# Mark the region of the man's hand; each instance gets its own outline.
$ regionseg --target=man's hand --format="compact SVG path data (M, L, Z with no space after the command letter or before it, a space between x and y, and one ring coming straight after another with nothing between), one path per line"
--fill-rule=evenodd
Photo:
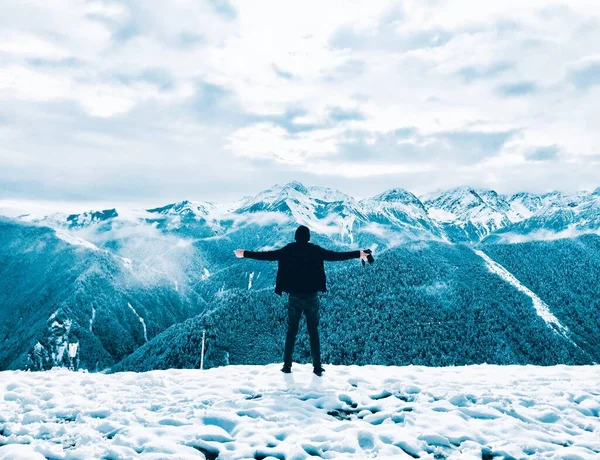
M360 259L363 261L367 261L368 254L363 250L360 250Z
M238 249L234 251L235 256L238 258L243 258L245 250L241 249Z

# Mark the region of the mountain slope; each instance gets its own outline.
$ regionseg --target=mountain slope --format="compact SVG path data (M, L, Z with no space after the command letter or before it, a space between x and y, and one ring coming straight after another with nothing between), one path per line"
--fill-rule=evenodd
M422 202L413 194L403 189L398 188L389 190L371 198L359 201L359 212L362 224L365 229L376 234L388 235L386 242L395 243L399 240L404 242L414 240L425 239L448 240L441 228L431 217ZM395 241L394 235L397 235Z
M578 332L566 337L555 332L538 313L530 297L491 271L481 258L468 247L431 242L426 245L402 246L381 254L375 265L365 268L351 262L331 266L329 272L330 292L321 299L322 352L324 361L339 364L373 364L396 365L412 364L435 365L458 365L478 363L523 364L589 363L600 358L597 350L592 357L576 345L581 337ZM197 367L199 360L198 352L202 331L206 330L209 337L205 363L211 366L230 364L265 364L280 361L286 324L285 299L275 296L270 289L231 290L223 294L206 313L169 329L139 349L116 366L114 370L143 370L173 367ZM297 360L308 361L310 357L306 336L299 337Z
M542 196L542 205L528 218L502 229L492 236L488 241L498 241L517 242L535 239L539 240L548 239L567 238L587 233L600 233L600 194L596 193L589 194L583 193L572 195L565 195L558 193L553 193Z
M442 233L439 227L432 221L423 205L415 195L403 189L392 189L368 199L358 201L337 191L321 187L306 187L299 183L293 182L282 186L276 186L261 193L236 210L235 214L242 215L252 213L268 213L282 215L281 222L285 222L285 217L289 217L294 226L298 223L307 225L314 231L338 242L348 244L359 242L366 245L374 243L387 244L391 242L396 244L397 240L432 239L442 239Z
M169 326L201 311L204 307L203 300L192 294L182 296L168 279L153 273L150 278L147 268L97 248L93 249L84 244L74 244L58 237L55 231L47 228L0 219L1 246L0 256L0 369L30 368L41 369L69 363L66 351L68 343L79 342L79 364L89 369L102 369L121 359L146 341ZM144 317L144 325L138 319Z
M578 280L585 279L595 285L576 260L570 262L577 270L549 283L562 288L561 296L548 298L548 285L531 285L537 278L546 280L547 272L538 274L532 258L524 268L509 264L487 250L501 248L513 258L529 260L531 245L504 246L495 243L571 237L584 233L600 233L600 188L592 193L520 193L507 197L490 190L461 187L422 200L400 187L359 200L327 187L308 187L296 182L269 188L258 195L224 205L206 201L182 201L144 210L109 209L78 214L53 214L44 218L28 216L18 221L2 221L0 308L5 317L0 322L0 367L42 367L67 362L66 349L72 338L80 343L82 365L91 369L102 368L119 361L169 326L209 309L212 313L201 321L234 314L237 305L254 303L238 314L250 325L255 320L245 317L250 310L259 315L280 301L271 295L276 264L235 260L233 250L239 248L262 250L280 247L291 241L298 223L310 226L314 242L330 249L343 250L370 247L376 250L377 264L360 273L366 278L377 272L379 277L369 281L381 297L374 302L392 318L411 317L410 305L417 305L427 330L437 342L427 342L414 333L411 344L397 338L398 332L407 330L398 318L393 320L396 336L380 318L375 326L384 330L385 342L348 353L331 344L329 358L351 363L349 356L366 362L427 362L435 365L473 360L454 335L435 321L443 304L470 311L472 297L484 306L477 315L481 324L473 326L475 316L461 319L485 338L484 325L495 330L490 323L502 306L511 309L546 305L581 350L556 355L569 362L589 362L598 358L591 345L599 327L595 320L588 324L576 311L590 313L589 306L574 299L582 291L589 298L596 294L593 287L586 291ZM482 348L482 355L494 362L552 362L542 351L522 351L521 339L503 342L497 336ZM355 267L345 276L341 265L328 267L336 286L348 286L354 297L341 292L331 300L343 317L341 298L359 318L364 312L356 308L368 290L357 291L364 278L356 278ZM592 240L578 239L542 247L554 262L553 251L563 246L562 260L571 260L569 254L589 260L595 250ZM469 247L473 245L506 269L524 288L498 278ZM236 363L278 356L276 351L254 356L251 348L241 357L234 338L222 346ZM285 317L280 324L272 324L272 333L261 344L271 350L283 331ZM421 270L423 286L407 294L406 279L413 276L409 270ZM527 334L553 337L552 329L541 333L544 323L532 317L534 329ZM342 329L341 343L363 340L353 329ZM506 290L522 292L506 306L502 304ZM441 357L433 354L440 339L449 353ZM368 335L372 334L368 321L354 326ZM396 351L394 360L378 347ZM523 269L531 270L526 279L520 276ZM564 310L563 305L573 305L575 310ZM580 247L590 252L583 258ZM417 247L429 248L418 254ZM592 278L597 266L591 265Z
M552 306L552 312L563 325L569 328L579 346L592 357L593 362L600 362L600 291L598 280L600 273L600 237L593 235L585 235L578 238L523 243L519 244L504 244L486 245L484 251L509 270L525 285L534 292L546 303Z
M478 241L487 235L512 223L506 214L510 211L510 206L503 197L490 190L478 190L468 187L459 187L429 197L424 203L429 215L442 224L449 237L454 241Z

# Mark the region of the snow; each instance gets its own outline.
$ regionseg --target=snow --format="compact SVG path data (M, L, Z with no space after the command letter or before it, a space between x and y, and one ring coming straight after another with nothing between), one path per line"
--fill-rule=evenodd
M385 217L392 223L399 225L404 225L408 222L414 223L423 220L429 220L431 216L427 212L423 205L412 193L399 189L393 189L369 199L361 200L357 209L358 212L363 215L380 215Z
M68 344L68 353L70 358L72 359L76 357L77 355L78 348L79 344L78 342L73 342Z
M188 239L182 239L180 238L177 240L176 247L181 248L187 248L191 246L195 241L196 240Z
M146 342L148 341L147 330L146 324L144 318L141 317L130 303L128 303L128 306L131 310L136 316L140 322L143 328L143 332L144 338Z
M30 447L26 445L16 444L10 444L0 448L0 460L46 460L46 457L34 451L32 451Z
M442 222L454 222L458 217L454 214L452 212L437 208L429 208L428 212L431 218L437 221Z
M96 314L96 309L93 305L92 307L92 311L89 323L89 330L92 331L93 331L93 325L95 320Z
M55 233L58 238L66 242L71 245L80 246L96 251L101 250L97 246L90 242L79 237L74 235L68 231L56 228L54 228Z
M227 203L183 201L152 209L116 208L72 214L57 213L41 217L36 213L19 216L22 220L55 229L58 237L72 244L98 251L109 237L131 235L140 236L150 229L160 229L161 236L174 231L185 231L189 226L198 225L211 230L214 235L203 236L202 240L221 239L247 225L283 225L304 224L316 233L354 244L365 225L372 223L389 225L389 231L378 238L392 237L388 247L396 245L402 238L450 241L463 233L470 240L479 240L497 231L515 225L515 232L497 234L499 239L504 242L550 240L597 232L600 224L600 193L579 192L572 194L553 192L540 195L524 192L517 193L509 197L490 190L463 186L419 197L401 188L391 189L372 197L358 200L337 190L324 187L306 187L297 181L267 189L254 196ZM176 241L175 246L184 250L196 241L182 238ZM131 259L121 258L123 265L130 270L134 268ZM76 221L79 230L70 229L70 224ZM122 250L118 256L130 253ZM108 225L89 225L103 222ZM0 199L0 214L3 208ZM66 219L75 216L75 221Z
M64 352L66 351L68 343L67 343L63 338L59 339L64 341L60 343L57 343L57 351L56 353L52 352L52 356L53 360L54 363L58 363L62 362L64 356Z
M116 256L114 256L120 259L121 259L122 262L124 267L131 270L133 262L132 259L124 257Z
M160 214L164 216L169 216L174 218L178 218L182 215L189 216L193 216L198 221L202 219L206 219L213 210L215 206L215 204L209 201L197 202L186 200L174 203L162 207L150 209L146 209L145 212L151 215L156 214Z
M522 201L515 200L510 203L511 208L507 215L511 222L515 223L520 221L525 220L533 216L534 212L524 205Z
M200 458L238 459L257 458L306 459L312 456L331 459L398 458L560 458L587 459L600 457L600 366L501 366L483 365L441 368L366 366L327 366L323 379L312 375L310 365L294 365L292 375L280 374L278 364L263 366L230 366L206 370L171 370L142 373L94 374L56 369L44 372L1 371L0 377L0 458L136 458L167 459Z
M262 213L272 211L276 214L287 216L289 222L306 225L316 233L332 237L339 235L340 239L354 245L356 228L362 231L362 225L371 223L371 219L375 219L379 222L384 221L393 226L396 233L420 234L431 238L431 231L437 229L436 225L429 217L421 202L413 194L402 189L393 189L371 198L358 201L338 191L322 187L306 187L295 181L283 186L279 185L264 191L252 199L245 202L243 206L236 210L236 222L244 222L251 208L250 214L258 214L260 209ZM244 216L243 220L238 216Z
M489 270L502 278L507 282L526 295L531 298L532 302L537 314L543 319L550 328L567 338L568 328L562 325L559 321L551 312L547 304L540 299L535 293L525 286L504 267L495 261L482 251L480 250L475 250L475 253L484 259Z
M351 202L355 200L353 198L337 190L325 187L316 186L312 186L307 188L311 197L328 203L335 202Z
M511 224L506 212L510 212L510 206L503 195L499 195L492 190L480 189L476 190L469 187L458 187L453 189L429 196L424 203L431 218L439 222L450 223L464 227L470 223L478 229L478 233L483 236Z
M69 341L69 335L72 324L71 319L66 319L60 323L56 318L58 310L51 314L48 320L49 325L48 329L52 336L55 348L55 351L51 351L53 363L58 364L62 362L64 354L68 347ZM40 350L37 346L36 349ZM42 349L44 347L40 345Z
M163 226L169 231L181 230L191 225L190 217L214 232L214 236L204 236L205 240L223 238L226 233L247 225L279 225L302 223L318 233L332 237L339 234L341 240L353 243L364 225L372 222L389 224L393 232L424 240L439 239L449 241L451 233L446 234L443 229L446 225L467 231L468 238L478 240L501 229L516 225L515 233L497 235L501 240L508 243L524 240L521 234L531 235L530 240L550 240L597 232L600 224L600 192L563 193L556 191L541 195L525 192L517 193L509 197L490 190L463 186L418 197L403 189L393 188L373 197L358 200L335 189L314 186L306 187L297 181L282 185L276 185L254 196L227 203L183 201L148 210L125 207L113 208L107 207L100 211L88 211L77 214L59 212L52 214L45 214L55 208L48 204L36 209L21 206L16 202L0 200L0 214L5 210L7 215L18 216L21 220L53 228L59 237L71 244L98 250L113 232L135 234ZM175 246L182 248L192 244L194 240L181 239ZM133 268L131 259L123 258L122 263L129 269ZM73 221L88 230L69 228ZM111 225L89 225L103 222ZM164 220L160 226L156 219Z

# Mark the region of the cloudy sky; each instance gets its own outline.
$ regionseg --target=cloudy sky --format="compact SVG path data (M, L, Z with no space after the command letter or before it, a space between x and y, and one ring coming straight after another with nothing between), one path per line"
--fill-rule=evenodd
M258 192L272 184L298 180L308 185L327 185L359 197L402 186L418 194L465 184L504 192L595 189L600 183L600 6L597 1L378 1L279 1L183 0L161 1L3 0L0 18L0 200L24 200L134 202L157 204L183 199L227 200Z

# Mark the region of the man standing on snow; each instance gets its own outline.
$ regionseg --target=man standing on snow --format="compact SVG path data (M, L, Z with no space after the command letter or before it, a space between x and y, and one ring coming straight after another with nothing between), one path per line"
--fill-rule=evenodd
M288 314L288 328L285 342L283 372L291 373L292 360L296 337L301 317L304 312L306 319L314 370L313 371L317 376L321 376L324 371L322 367L320 355L320 343L318 330L319 316L319 299L317 293L326 291L326 278L323 261L342 261L356 258L367 259L368 254L362 250L343 252L330 251L310 243L310 231L308 227L300 225L295 233L295 241L278 250L258 252L239 249L234 251L236 257L267 261L278 261L278 269L276 280L275 292L280 296L284 292L289 293Z

